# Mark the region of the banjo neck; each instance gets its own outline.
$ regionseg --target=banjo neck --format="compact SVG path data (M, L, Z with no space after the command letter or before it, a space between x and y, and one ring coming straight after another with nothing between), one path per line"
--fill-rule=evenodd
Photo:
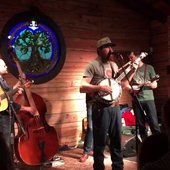
M129 71L131 71L132 67L131 69L131 65L128 67L116 78L117 82L120 82L126 75L127 73L128 75Z
M133 67L133 64L137 62L138 62L144 58L149 54L145 52L141 52L140 56L131 64L125 69L124 70L117 78L117 82L119 82L130 72ZM122 70L123 69L125 66L122 66ZM127 63L125 64L126 65L127 65ZM129 61L128 63L129 64Z

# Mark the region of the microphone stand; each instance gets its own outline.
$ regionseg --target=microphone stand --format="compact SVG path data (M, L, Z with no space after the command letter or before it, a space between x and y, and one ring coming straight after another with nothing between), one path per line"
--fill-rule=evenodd
M122 62L123 58L124 57L120 54L118 55L121 56L117 58L120 58L116 60L120 63L118 64L122 67L120 69L122 70L125 75L125 77L129 84L131 88L132 92L131 97L132 97L135 104L137 104L137 105L139 108L142 114L143 113L145 115L146 115L145 111L142 106L139 100L138 99L137 94L136 94L134 89L128 77L128 74L131 72L127 73L125 68ZM139 134L138 134L139 132L137 120L138 119L136 113L134 112L136 118L135 121L135 131L136 147L136 153L138 153L138 141L139 139L141 143L142 141L142 140ZM120 59L121 57L121 61Z

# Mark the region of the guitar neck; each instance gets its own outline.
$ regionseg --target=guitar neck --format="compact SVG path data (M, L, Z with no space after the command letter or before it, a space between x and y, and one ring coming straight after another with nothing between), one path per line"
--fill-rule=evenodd
M16 92L17 94L18 88L11 90L7 92L2 92L4 93L0 95L1 99L2 100L8 97L9 95L9 97L13 96ZM20 86L20 88L21 88L21 87Z
M157 73L157 75L155 75L155 77L154 77L148 81L152 82L151 83L155 81L158 81L159 79L159 75ZM140 88L145 85L148 80L143 83L137 84L136 85ZM134 83L133 86L135 85Z

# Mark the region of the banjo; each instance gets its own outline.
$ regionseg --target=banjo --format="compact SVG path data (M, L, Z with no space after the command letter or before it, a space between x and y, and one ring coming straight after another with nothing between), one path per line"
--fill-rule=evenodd
M129 62L129 66L115 79L111 78L106 78L102 80L97 84L102 86L106 86L105 85L112 87L112 93L110 94L106 93L102 91L99 91L97 95L97 99L104 104L109 105L113 104L113 103L118 101L122 94L122 88L120 84L120 82L126 75L127 74L130 72L133 66L133 64L138 62L144 58L148 55L146 52L142 52L139 57L135 60L135 62L130 64Z

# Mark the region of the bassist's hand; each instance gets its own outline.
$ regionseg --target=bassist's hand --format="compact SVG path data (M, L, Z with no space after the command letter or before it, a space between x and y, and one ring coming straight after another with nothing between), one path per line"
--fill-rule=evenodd
M18 88L18 92L15 94L18 95L22 94L24 90L22 89L24 88Z
M22 105L20 109L21 111L25 111L30 113L30 114L34 116L36 113L36 109L35 109L32 107L28 106L24 106Z
M13 89L16 89L20 87L21 86L21 82L19 80L13 87Z

